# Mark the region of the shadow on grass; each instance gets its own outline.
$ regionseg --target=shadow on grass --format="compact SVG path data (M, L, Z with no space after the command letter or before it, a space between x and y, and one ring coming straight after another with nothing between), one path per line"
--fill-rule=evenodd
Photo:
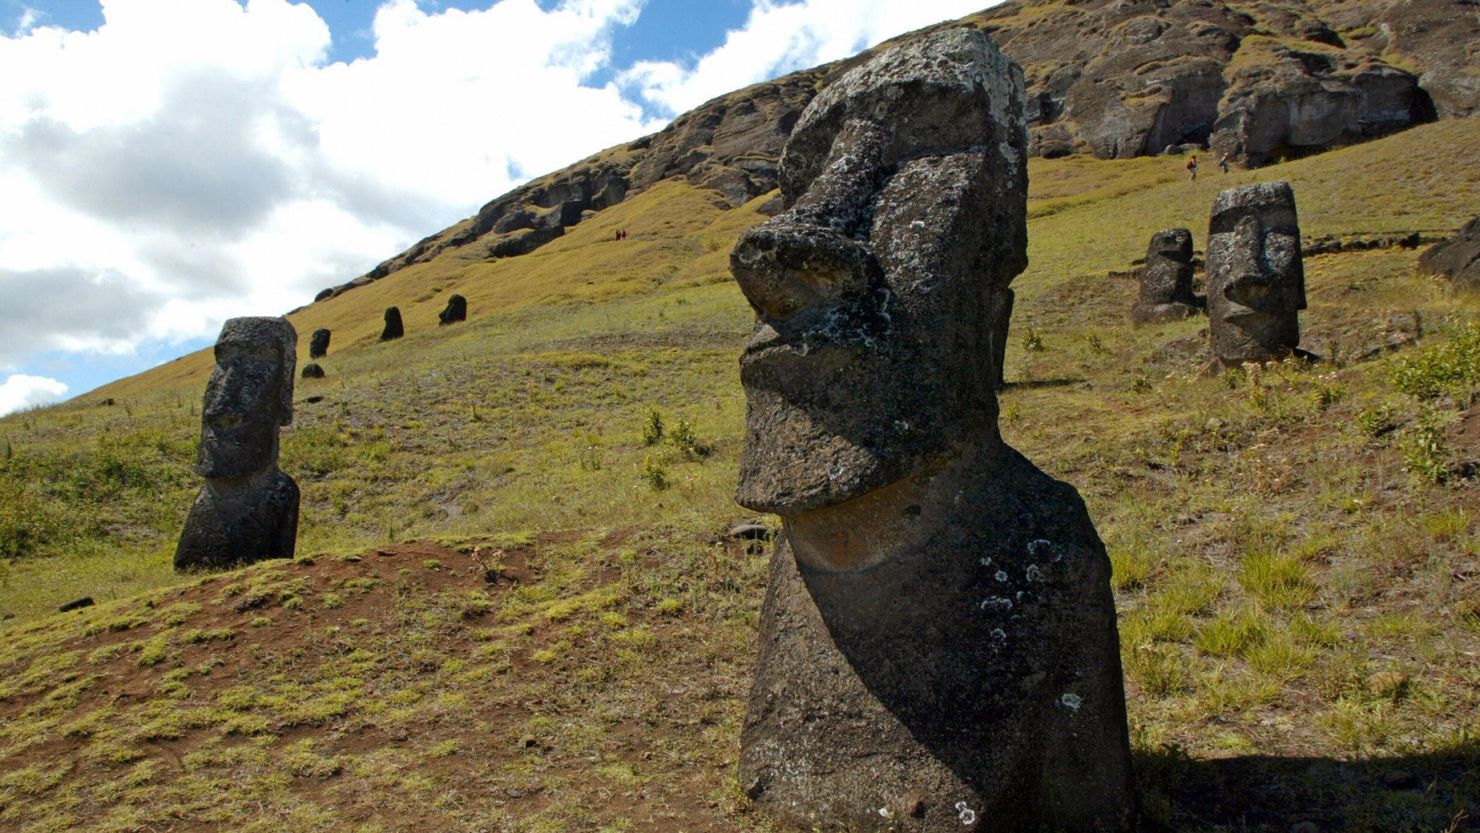
M1011 381L1004 382L1003 389L1021 389L1028 390L1063 387L1081 384L1087 380L1081 378L1058 378L1054 379Z
M1146 832L1234 831L1256 833L1405 833L1472 833L1480 830L1480 739L1439 751L1398 757L1349 760L1252 755L1213 760L1195 760L1176 749L1135 753L1135 764L1143 805Z

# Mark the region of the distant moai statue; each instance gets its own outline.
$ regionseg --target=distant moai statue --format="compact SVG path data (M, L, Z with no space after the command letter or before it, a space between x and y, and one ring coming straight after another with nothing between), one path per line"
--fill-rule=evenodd
M1156 232L1151 239L1144 264L1138 273L1140 285L1138 299L1132 309L1132 320L1139 324L1180 320L1198 313L1197 299L1193 292L1193 240L1191 231L1185 228L1173 228Z
M395 305L386 309L384 315L384 327L379 340L383 342L399 338L405 334L400 311Z
M465 298L459 294L453 294L448 299L447 305L439 315L439 326L465 321L467 314L467 303Z
M1000 439L995 391L1007 285L1026 265L1027 142L1022 72L980 31L951 28L894 48L843 75L811 101L787 143L779 171L786 210L744 234L731 255L731 271L759 318L739 366L748 404L737 497L742 506L782 516L760 623L760 650L741 737L740 783L757 806L794 824L876 831L1128 831L1135 822L1126 716L1109 560L1077 492L1041 472Z
M312 362L305 365L301 372L301 377L307 379L321 379L326 377L326 372L317 362Z
M1217 363L1225 367L1283 359L1296 352L1300 340L1298 313L1307 306L1301 246L1294 195L1288 182L1278 181L1237 187L1221 192L1215 200L1210 221L1207 254L1208 311L1211 347Z
M225 567L295 554L300 492L294 480L277 468L280 427L291 423L297 333L285 318L252 317L227 320L214 347L216 367L208 381L202 407L202 427L195 471L206 480L189 513L173 558L176 570Z
M309 355L310 359L315 359L325 357L328 353L331 337L331 330L326 328L319 328L314 331L311 336Z

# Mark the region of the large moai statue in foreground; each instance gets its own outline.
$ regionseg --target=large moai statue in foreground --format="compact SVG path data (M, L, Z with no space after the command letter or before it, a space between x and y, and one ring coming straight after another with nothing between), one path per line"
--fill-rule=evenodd
M297 333L285 318L253 317L227 320L214 348L217 365L207 384L202 411L202 429L195 471L206 480L188 515L174 558L175 569L219 568L277 557L292 557L295 551L300 493L294 480L277 468L280 427L291 422Z
M1132 310L1132 321L1138 324L1167 322L1186 318L1198 313L1196 298L1193 293L1193 241L1191 232L1186 227L1161 230L1154 234L1149 244L1145 262L1138 273L1139 287L1138 299Z
M1298 313L1307 307L1300 237L1293 191L1287 182L1279 181L1237 187L1221 192L1215 200L1210 221L1207 254L1208 313L1211 346L1216 363L1227 368L1249 362L1281 360L1295 353L1300 342Z
M773 554L761 620L760 651L741 740L740 783L759 808L804 827L921 831L1125 831L1135 822L1128 737L1109 560L1079 496L1003 443L998 430L994 330L1000 326L1001 293L1026 264L1026 137L1022 73L980 32L955 28L894 48L839 78L809 104L787 144L780 167L785 211L744 235L731 256L732 272L759 319L739 366L748 404L737 499L744 507L780 514L784 527Z

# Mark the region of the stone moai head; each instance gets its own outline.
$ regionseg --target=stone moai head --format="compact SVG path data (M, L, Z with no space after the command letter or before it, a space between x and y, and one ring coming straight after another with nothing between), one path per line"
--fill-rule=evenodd
M329 348L331 336L331 330L324 328L319 328L314 331L311 336L309 356L312 359L320 358L326 356Z
M275 317L246 317L227 320L214 347L216 366L207 384L202 411L202 430L195 470L197 474L210 479L243 478L273 468L277 462L279 428L291 422L297 335L288 320Z
M1145 263L1139 271L1139 295L1132 312L1132 319L1139 323L1174 320L1186 317L1196 312L1196 299L1193 293L1193 239L1190 230L1182 227L1157 231L1149 243Z
M740 362L748 409L737 500L746 507L788 516L839 503L895 482L957 445L997 443L996 358L1008 283L1026 266L1026 137L1022 72L980 32L956 28L890 50L890 60L866 63L827 87L808 107L787 143L779 170L786 211L746 233L731 254L731 270L758 317L757 329Z
M394 306L386 308L384 315L384 327L379 341L386 341L400 338L405 334L400 310Z
M465 298L459 294L453 294L448 299L447 305L439 315L439 325L443 325L465 321L467 314L467 303Z
M1208 307L1212 348L1217 360L1224 365L1281 359L1291 354L1299 344L1298 311L1306 307L1303 265L1294 194L1288 183L1282 181L1237 187L1221 192L1215 200L1210 221L1207 257Z

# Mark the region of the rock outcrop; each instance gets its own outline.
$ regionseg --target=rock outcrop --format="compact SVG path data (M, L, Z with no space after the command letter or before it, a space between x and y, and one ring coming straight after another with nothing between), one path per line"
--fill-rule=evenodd
M1294 195L1288 183L1281 181L1236 187L1221 192L1215 200L1209 225L1207 259L1209 333L1214 360L1224 367L1283 359L1295 353L1300 342L1298 312L1306 307L1302 250Z
M900 831L1130 830L1134 822L1126 717L1108 559L1079 497L1002 443L997 427L995 354L1008 283L1026 266L1026 135L1021 71L978 32L957 28L903 44L837 79L807 108L785 150L779 173L786 210L743 235L731 256L732 272L759 319L740 364L748 404L737 499L742 505L782 517L762 613L760 653L741 739L740 780L757 806L796 825Z
M215 347L216 367L207 385L202 408L202 427L195 472L206 480L190 511L175 552L174 565L177 570L218 568L295 555L300 492L293 479L278 469L279 429L291 422L296 354L296 332L284 318L237 318L226 321Z
M1131 313L1132 321L1141 324L1179 320L1198 313L1197 299L1193 293L1193 240L1190 230L1183 228L1161 230L1151 238L1145 262L1138 272L1139 294Z
M1319 151L1438 118L1464 117L1480 109L1480 9L1473 0L1289 0L1281 3L1177 2L1134 0L1009 0L989 10L893 39L853 58L789 75L714 99L681 116L661 132L604 151L569 167L532 181L484 205L475 216L419 242L355 280L319 292L320 302L452 249L465 259L520 257L557 238L583 218L674 177L714 191L721 202L732 207L776 188L778 156L801 111L818 91L884 49L961 25L983 29L1026 71L1030 154L1049 157L1086 152L1102 158L1124 158L1208 146L1247 165Z
M1419 266L1423 271L1448 278L1456 288L1468 290L1480 290L1480 217L1476 217L1467 224L1450 240L1435 244L1420 255Z

